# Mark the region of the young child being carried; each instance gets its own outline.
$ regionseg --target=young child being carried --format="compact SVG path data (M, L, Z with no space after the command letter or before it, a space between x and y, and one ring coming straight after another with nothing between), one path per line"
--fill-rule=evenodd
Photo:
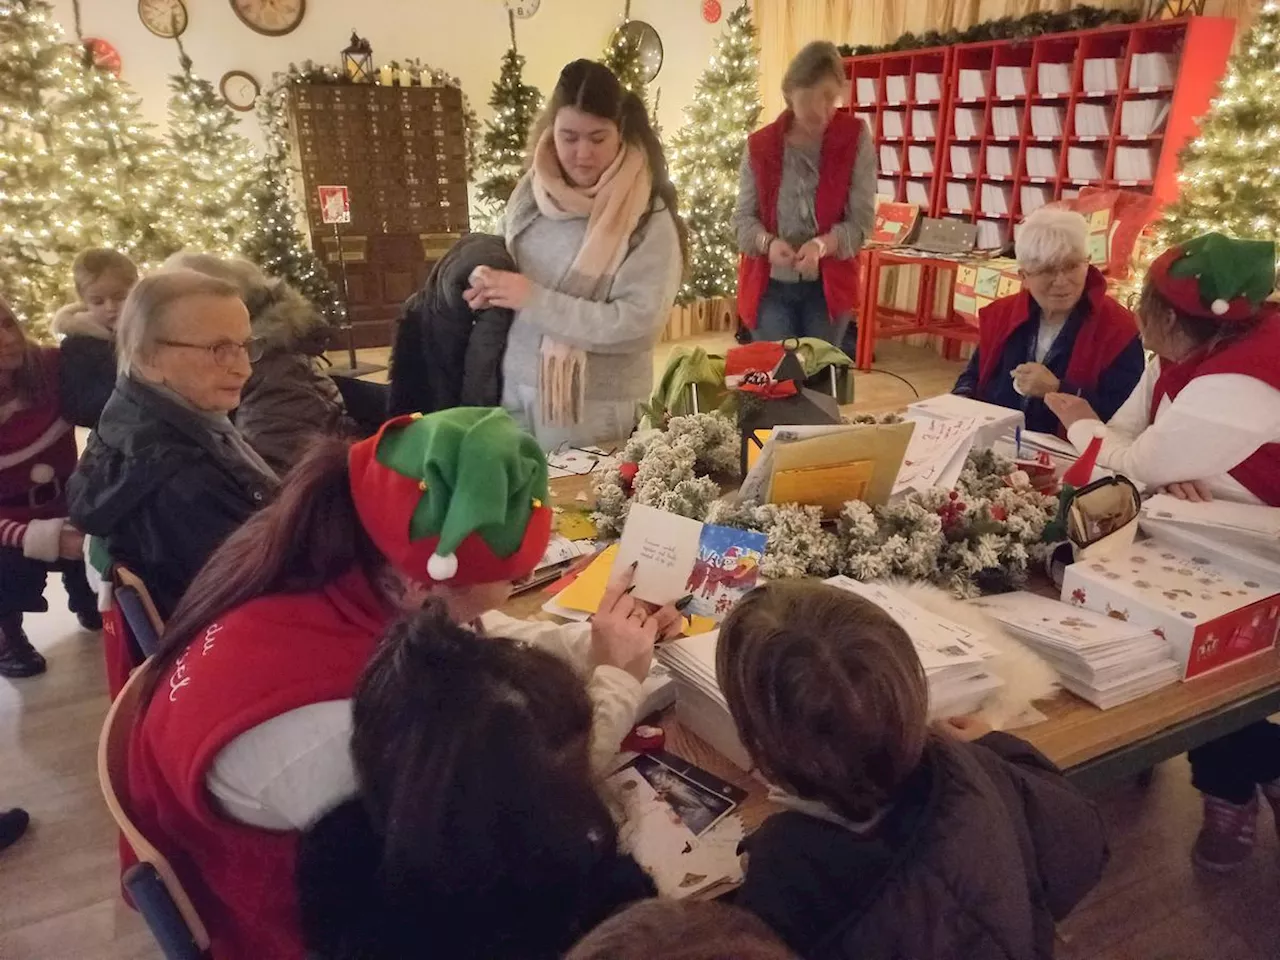
M773 816L748 840L746 878L736 903L762 918L805 958L880 960L892 958L1043 960L1053 957L1054 927L1098 881L1108 856L1100 819L1093 805L1070 786L1053 764L1026 743L970 718L958 718L929 729L926 677L908 635L890 616L864 598L815 581L780 580L750 592L723 622L717 655L717 675L744 745L785 811Z
M117 379L115 348L115 325L125 299L138 279L138 267L126 256L112 249L94 248L81 252L74 261L72 270L76 290L81 302L67 305L58 311L51 324L52 332L61 338L63 416L77 426L95 428Z

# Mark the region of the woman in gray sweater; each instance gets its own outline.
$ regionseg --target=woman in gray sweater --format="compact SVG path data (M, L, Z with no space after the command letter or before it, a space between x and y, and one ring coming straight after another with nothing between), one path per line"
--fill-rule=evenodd
M606 66L581 59L564 68L547 109L532 133L530 167L508 201L501 230L520 272L476 268L466 298L474 310L491 305L515 310L503 366L503 404L549 451L563 444L581 445L625 439L635 426L637 405L650 396L653 378L653 347L669 315L687 260L687 237L661 147L641 99L625 90Z

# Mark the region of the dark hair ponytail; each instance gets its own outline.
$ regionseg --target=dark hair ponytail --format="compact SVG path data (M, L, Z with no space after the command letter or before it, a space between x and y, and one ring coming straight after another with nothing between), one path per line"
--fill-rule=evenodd
M568 106L610 121L617 125L623 142L636 145L645 151L652 177L651 207L638 222L637 234L645 227L653 213L652 200L659 197L675 223L683 262L687 273L689 262L689 243L687 227L679 213L678 197L670 176L662 145L654 129L644 101L635 93L625 89L606 65L581 58L565 66L544 112L532 129L529 146L529 160L544 132L550 129L559 110Z
M587 753L593 714L582 683L570 666L550 653L507 640L483 637L452 622L443 604L435 600L422 611L392 626L355 689L351 755L373 833L379 839L378 897L398 926L429 933L441 955L501 957L538 945L556 945L561 953L592 890L589 879L598 863L616 853L617 832L591 778Z
M301 593L314 591L359 565L372 575L385 562L360 523L350 490L348 466L349 443L335 438L318 438L289 473L276 499L244 524L216 550L188 588L163 632L160 648L149 664L143 699L148 701L156 686L196 636L223 615L258 597L280 593Z

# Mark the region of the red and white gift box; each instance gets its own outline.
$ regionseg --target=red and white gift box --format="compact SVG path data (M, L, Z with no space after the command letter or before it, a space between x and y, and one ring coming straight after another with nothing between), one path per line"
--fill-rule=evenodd
M1151 629L1166 639L1183 667L1183 679L1189 679L1273 648L1280 623L1280 595L1273 586L1237 573L1209 558L1186 553L1157 540L1146 540L1116 555L1080 560L1066 568L1061 601Z

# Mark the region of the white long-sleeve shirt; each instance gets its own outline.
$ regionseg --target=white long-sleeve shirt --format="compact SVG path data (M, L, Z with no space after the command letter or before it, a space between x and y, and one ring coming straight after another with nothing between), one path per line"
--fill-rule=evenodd
M1262 502L1228 473L1267 443L1280 442L1280 391L1260 380L1242 374L1214 374L1193 378L1172 401L1166 396L1160 403L1153 422L1150 415L1152 397L1160 372L1160 359L1151 360L1132 394L1105 426L1096 420L1077 421L1067 432L1071 443L1082 453L1096 435L1103 438L1098 464L1152 487L1199 480L1219 499L1248 503Z
M270 830L301 830L357 791L356 777L350 752L352 701L348 699L313 704L281 714L241 734L220 751L206 777L206 786L224 813L235 821ZM592 765L603 776L635 721L642 699L642 685L623 670L608 666L589 667L591 624L577 623L564 625L515 619L495 611L481 617L485 633L537 646L565 659L583 676L593 708Z

